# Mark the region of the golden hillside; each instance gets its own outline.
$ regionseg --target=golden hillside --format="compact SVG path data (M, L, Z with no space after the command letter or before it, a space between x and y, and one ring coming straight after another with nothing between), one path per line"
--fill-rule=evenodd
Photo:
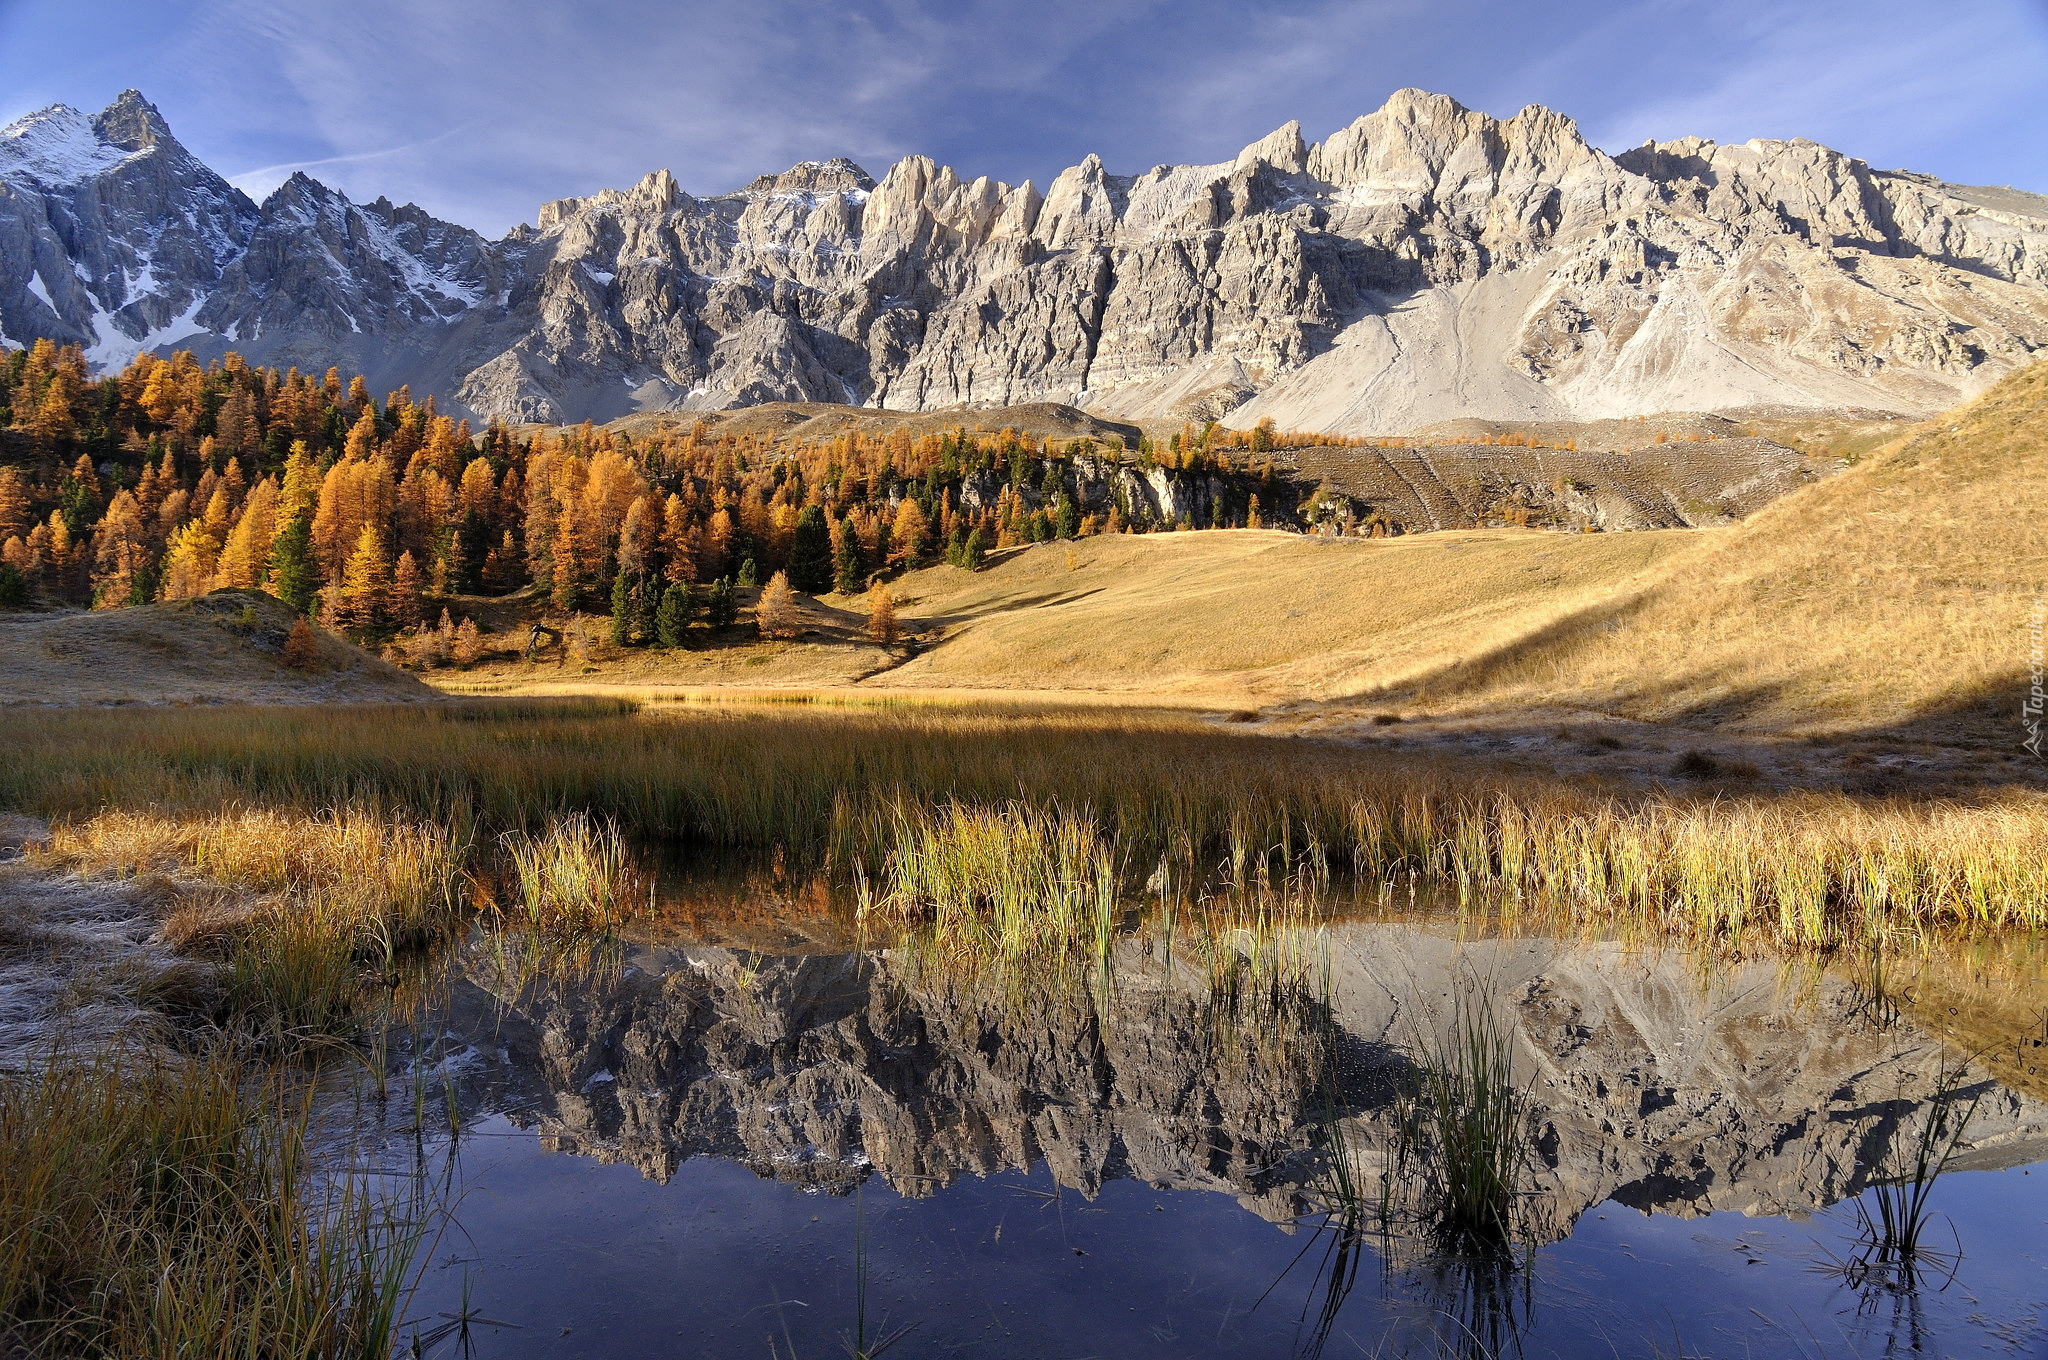
M395 702L436 698L437 693L407 673L329 634L319 636L317 661L302 671L285 666L280 653L295 616L278 600L256 591L225 590L192 599L97 612L0 614L0 704L38 704Z
M973 575L946 567L915 573L898 586L907 619L943 629L943 642L871 684L1191 691L1269 700L1341 696L1416 677L1575 614L1650 574L1688 541L1676 533L1565 535L1526 531L1449 532L1379 540L1333 540L1269 531L1214 531L1100 538L1038 546Z
M1733 530L1701 536L1661 579L1621 609L1584 611L1567 625L1532 623L1524 640L1444 673L1432 688L1438 698L1493 708L1562 703L1598 707L1646 720L1697 719L1749 729L1825 733L1912 725L1934 735L2017 741L2019 698L2028 674L2028 616L2048 586L2048 364L2036 364L1837 477L1788 495Z
M2048 532L2033 508L2048 503L2048 365L2039 365L1831 478L1794 491L1739 525L1703 530L1576 535L1516 530L1456 531L1378 540L1334 540L1255 530L1108 536L1005 552L980 573L935 566L893 584L906 625L925 632L925 646L906 661L862 640L863 601L828 595L810 611L814 629L799 642L723 642L677 653L638 651L588 666L496 664L448 683L478 689L717 686L1090 692L1342 716L1363 709L1512 724L1560 714L1645 721L1747 736L1894 733L1952 743L2014 738L2029 608L2048 580Z

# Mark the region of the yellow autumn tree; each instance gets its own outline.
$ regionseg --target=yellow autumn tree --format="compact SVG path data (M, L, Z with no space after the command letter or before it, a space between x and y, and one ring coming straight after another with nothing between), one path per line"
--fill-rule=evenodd
M393 520L396 496L391 463L382 457L365 460L345 457L331 468L322 483L318 503L312 523L312 537L315 559L320 563L324 580L330 584L339 581L364 526L376 526L380 531Z
M0 541L22 534L32 525L27 484L18 470L12 467L0 467Z
M280 497L279 487L273 478L265 477L248 495L241 514L227 538L218 568L218 585L230 587L253 588L261 584L270 562L277 528L277 508Z
M915 566L925 554L929 532L929 520L914 497L906 496L901 502L892 525L890 535L890 561L908 566Z
M392 577L392 569L381 530L377 525L366 523L359 530L355 545L345 564L333 603L332 614L339 626L360 632L373 631L383 626L386 620Z
M426 581L412 552L406 551L401 553L391 578L386 616L391 623L399 627L411 627L419 625L424 617L424 600Z
M147 522L134 495L125 489L117 492L93 534L94 564L92 580L95 608L115 608L145 602L152 551Z
M163 565L162 597L171 600L189 598L211 590L218 563L220 545L199 520L188 521L172 534Z
M670 583L695 583L697 575L695 532L691 524L688 506L678 494L670 493L663 507L663 525L659 542L666 559L665 576Z
M140 405L149 419L159 425L172 425L178 412L180 385L171 364L160 358L152 365L140 398Z
M787 638L796 636L799 626L799 617L793 592L786 573L778 570L762 590L756 608L756 622L762 636L770 638Z
M277 514L280 524L302 515L310 515L318 504L322 483L322 476L304 440L293 440L285 467Z
M870 587L868 598L869 610L868 631L872 640L883 647L891 646L898 639L899 629L892 595L887 586L877 580Z

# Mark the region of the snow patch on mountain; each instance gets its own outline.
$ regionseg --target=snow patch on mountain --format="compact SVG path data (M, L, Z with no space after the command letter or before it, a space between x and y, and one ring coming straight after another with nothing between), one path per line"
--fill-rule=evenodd
M27 291L42 302L53 315L62 316L39 272L31 274L27 286Z
M102 141L94 130L89 116L67 105L59 104L21 117L0 130L0 177L31 184L56 185L75 183L115 167L137 153Z
M373 252L391 264L404 288L423 299L437 298L458 304L464 309L476 306L483 299L480 291L436 270L401 243L396 234L372 212L363 211L360 215ZM438 314L445 309L428 305Z

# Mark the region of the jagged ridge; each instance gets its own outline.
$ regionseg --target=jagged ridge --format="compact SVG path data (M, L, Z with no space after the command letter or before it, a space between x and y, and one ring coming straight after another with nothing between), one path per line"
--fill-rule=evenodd
M95 118L57 105L0 130L0 337L82 343L102 365L173 345L320 370L333 363L430 392L475 415L549 421L614 417L635 409L719 409L776 400L855 402L906 410L1053 400L1125 418L1188 413L1351 433L1392 432L1447 418L1590 419L1672 410L1860 407L1921 415L1977 392L2048 345L2048 199L1881 171L1807 141L1651 144L1613 157L1587 145L1570 119L1534 105L1504 122L1414 90L1311 146L1292 122L1225 162L1115 176L1091 155L1039 192L906 157L877 182L850 161L808 162L720 197L696 199L660 170L630 189L555 201L499 242L383 199L361 206L299 174L257 206L184 151L148 102L131 90Z

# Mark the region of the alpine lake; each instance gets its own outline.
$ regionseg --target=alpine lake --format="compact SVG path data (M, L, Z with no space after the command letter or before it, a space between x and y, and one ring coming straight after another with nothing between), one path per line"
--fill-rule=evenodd
M376 1034L361 1073L330 1076L322 1114L330 1152L430 1218L403 1330L412 1354L491 1357L1195 1356L2048 1356L2048 952L2035 936L1932 939L1831 957L1717 954L1436 901L1399 883L1267 918L1134 903L1103 954L1072 970L958 958L866 930L848 893L758 870L658 874L647 917L612 939L560 948L479 930L415 988L422 999ZM1462 1177L1505 1185L1493 1231L1454 1221ZM1475 1154L1472 1126L1490 1117L1493 1142Z

